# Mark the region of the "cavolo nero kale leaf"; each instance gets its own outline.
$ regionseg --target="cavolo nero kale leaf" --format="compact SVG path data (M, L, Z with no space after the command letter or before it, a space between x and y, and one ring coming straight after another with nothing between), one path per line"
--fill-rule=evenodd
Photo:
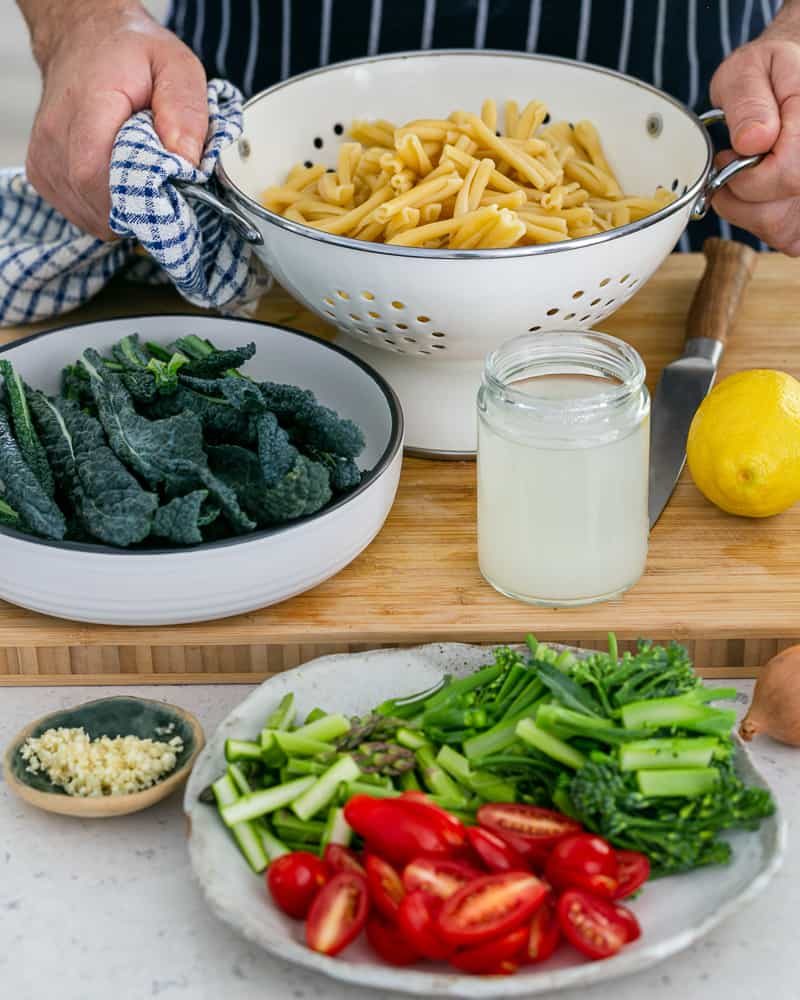
M106 367L98 353L90 349L84 352L81 360L90 377L90 384L100 419L112 448L119 458L153 487L161 485L170 496L179 496L199 488L205 488L220 507L235 533L247 532L256 527L239 505L234 491L211 472L203 446L202 424L198 416L192 412L184 411L164 419L150 420L138 414L121 378Z
M9 361L2 359L0 363L0 375L3 379L15 437L23 457L45 491L51 498L54 494L55 486L45 450L40 441L33 423L27 402L24 383Z
M159 508L153 521L152 534L166 539L178 545L192 545L201 543L203 539L202 528L210 522L204 508L209 495L207 490L196 490L184 496L175 498ZM217 514L219 509L215 508Z
M154 513L158 505L158 496L145 490L108 446L100 423L82 410L76 402L62 399L50 400L41 391L28 390L28 401L38 427L60 491L72 503L79 532L107 544L124 547L140 542L149 535Z
M4 405L0 402L0 496L10 508L18 513L20 519L19 527L49 539L62 540L66 532L66 522L63 514L53 499L45 491L24 458L12 432L10 418Z
M19 514L10 505L0 498L0 525L16 528L21 527L21 520Z
M314 513L323 507L332 498L327 471L321 466L298 454L293 467L271 488L266 483L258 456L248 449L233 445L209 446L209 460L212 470L235 491L244 509L261 526L269 526Z
M341 417L334 411L318 402L313 392L294 386L269 382L261 382L260 389L268 410L274 413L283 426L288 430L293 441L304 451L306 447L345 458L355 459L363 450L365 445L364 433L353 421Z
M255 418L253 424L257 441L257 451L265 486L274 487L296 464L299 452L291 445L287 432L281 428L275 415L267 411Z
M182 353L189 359L184 371L189 375L204 379L221 377L226 371L235 370L252 358L256 351L256 344L252 343L232 349L218 349L209 341L194 335L177 339L173 349Z

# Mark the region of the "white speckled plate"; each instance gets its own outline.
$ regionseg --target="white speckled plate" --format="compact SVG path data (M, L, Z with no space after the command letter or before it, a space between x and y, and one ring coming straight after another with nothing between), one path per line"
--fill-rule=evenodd
M737 832L730 837L735 853L732 864L660 880L650 885L632 905L643 927L643 937L612 959L592 964L565 947L548 962L503 979L462 976L430 963L411 969L397 969L377 962L361 940L336 959L309 951L302 942L303 925L285 918L266 898L263 881L251 874L213 808L198 802L198 794L224 770L224 740L230 736L255 737L267 716L286 692L295 692L300 715L318 706L354 715L366 711L387 698L428 688L445 673L462 675L489 661L486 648L450 644L326 657L270 679L250 695L223 722L198 759L185 794L185 810L190 821L190 851L193 868L213 911L247 938L275 955L339 979L387 991L394 990L413 994L479 998L539 994L611 979L651 966L693 943L763 890L782 862L786 828L779 814L764 822L757 833ZM740 774L750 783L766 784L744 751L740 752Z

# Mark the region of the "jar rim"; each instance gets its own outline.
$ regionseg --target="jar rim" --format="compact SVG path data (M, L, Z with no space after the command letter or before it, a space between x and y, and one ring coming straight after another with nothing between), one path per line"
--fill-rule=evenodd
M528 409L548 412L569 410L574 413L594 411L623 404L642 389L646 373L644 362L638 352L626 342L609 334L591 330L555 330L521 335L506 342L486 356L483 378L485 384L511 404ZM596 386L590 394L558 398L537 395L527 387L525 391L513 387L521 379L560 374L586 375L610 379L608 388L598 392Z

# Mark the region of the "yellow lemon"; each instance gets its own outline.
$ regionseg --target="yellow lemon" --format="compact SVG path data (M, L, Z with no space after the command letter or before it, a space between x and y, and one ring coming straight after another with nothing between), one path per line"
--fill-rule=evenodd
M771 370L750 370L731 375L715 387L699 407L690 428L687 445L687 462L696 485L709 500L728 513L751 517L767 517L784 511L800 499L800 381L783 372Z

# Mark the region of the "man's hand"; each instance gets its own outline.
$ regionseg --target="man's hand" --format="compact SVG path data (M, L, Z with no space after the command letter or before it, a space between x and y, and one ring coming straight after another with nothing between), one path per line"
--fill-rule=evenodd
M733 148L738 155L768 154L759 165L739 174L714 196L713 206L720 215L732 223L754 233L772 247L792 256L800 256L800 1L786 0L783 10L762 36L734 52L720 65L711 82L711 102L725 111ZM718 166L725 165L734 158L734 153L728 150L717 158Z
M208 126L205 72L195 55L171 33L156 23L135 0L18 0L31 30L34 52L43 75L43 93L31 135L26 164L27 178L44 198L81 229L103 239L115 238L108 226L110 204L109 167L113 142L122 124L135 112L151 106L156 129L165 147L197 164L201 154Z

